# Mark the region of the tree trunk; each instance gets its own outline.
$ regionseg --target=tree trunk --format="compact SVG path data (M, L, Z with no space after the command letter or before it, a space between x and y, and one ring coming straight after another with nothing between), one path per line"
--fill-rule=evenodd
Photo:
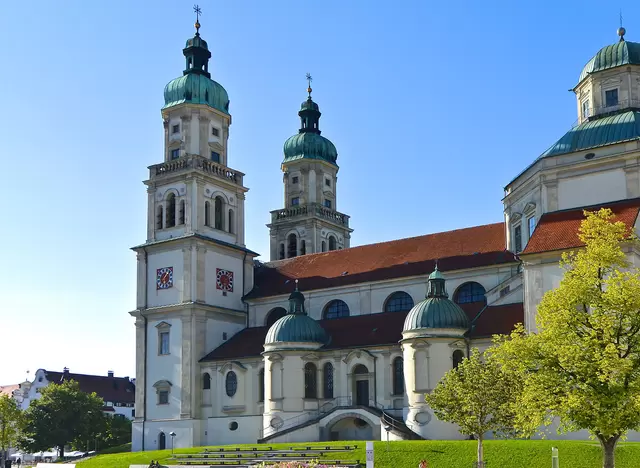
M481 434L479 434L477 438L478 443L477 450L477 457L478 467L482 466L483 460L483 438Z
M603 451L603 468L615 468L615 448L620 437L620 435L617 435L607 438L601 435L597 435L599 440Z
M63 443L62 445L59 446L59 457L62 461L64 458L64 451L65 447Z

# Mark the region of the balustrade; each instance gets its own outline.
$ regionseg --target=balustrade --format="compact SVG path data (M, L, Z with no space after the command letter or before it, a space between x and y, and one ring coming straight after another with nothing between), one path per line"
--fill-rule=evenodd
M273 222L284 219L288 219L303 216L316 215L347 227L349 226L349 216L346 215L316 203L312 203L305 205L301 205L274 211L271 212Z
M149 167L150 171L150 178L160 177L165 175L188 170L196 170L228 180L239 185L243 185L243 178L244 174L238 171L233 170L223 165L219 164L197 155L187 155L168 162L155 165Z

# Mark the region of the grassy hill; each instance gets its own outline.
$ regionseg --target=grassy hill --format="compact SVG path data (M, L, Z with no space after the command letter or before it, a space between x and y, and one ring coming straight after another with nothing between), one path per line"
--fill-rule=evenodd
M602 467L600 446L595 442L585 441L519 441L515 440L501 441L485 442L485 460L489 468L548 468L551 464L551 447L558 447L561 468L598 468ZM421 459L428 459L430 468L471 468L475 459L477 445L475 441L404 441L390 442L388 453L386 442L375 442L375 467L416 468ZM128 468L130 464L148 464L152 460L159 460L163 464L172 464L170 450L101 455L78 464L78 468ZM616 450L616 468L640 468L640 443L621 443ZM365 457L365 444L361 441L355 442L343 442L343 444L356 444L360 447L350 455L336 454L327 458L339 458L360 459L364 467ZM309 443L307 444L273 444L267 445L276 448L298 447L322 445L325 443ZM203 448L175 449L180 453L191 453L200 452ZM258 446L258 444L232 446L249 448Z

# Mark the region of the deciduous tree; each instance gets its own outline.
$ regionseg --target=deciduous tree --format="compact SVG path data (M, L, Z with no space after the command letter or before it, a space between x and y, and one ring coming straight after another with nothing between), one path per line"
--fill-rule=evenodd
M0 396L0 467L4 466L6 455L6 451L17 443L18 437L20 433L22 418L22 413L18 406L16 401L10 396L4 394Z
M514 413L513 408L520 386L513 374L505 373L495 359L489 354L482 356L478 350L474 348L469 358L464 358L457 368L449 370L430 394L425 397L438 419L457 424L462 434L476 436L478 443L477 458L479 463L483 462L483 442L485 433L491 431L495 434L512 434Z
M585 247L574 252L563 255L561 265L565 271L558 288L547 292L538 306L536 320L537 332L526 332L521 325L509 337L500 340L496 355L505 368L522 379L523 389L518 402L517 426L528 433L534 433L542 426L549 426L554 420L559 421L559 432L587 429L600 442L603 452L603 467L614 468L614 452L617 442L630 430L640 428L640 272L630 264L626 254L637 255L639 243L623 222L614 222L612 211L604 209L597 212L585 213L586 218L581 225L579 236Z
M105 418L102 410L104 405L103 400L94 393L89 394L81 391L77 382L73 381L67 381L60 384L53 384L43 388L41 398L33 401L25 412L25 421L23 435L20 442L21 446L30 451L41 451L56 447L63 458L65 445L77 440L89 440L104 432L105 428Z

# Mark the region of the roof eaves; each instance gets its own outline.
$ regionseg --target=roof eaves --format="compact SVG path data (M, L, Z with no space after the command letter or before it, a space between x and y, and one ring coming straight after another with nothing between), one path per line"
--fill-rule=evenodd
M134 251L142 248L157 245L190 238L195 238L215 243L219 245L241 251L254 256L259 256L259 254L255 252L244 247L239 246L225 241L223 241L196 233L192 234L188 234L181 236L173 237L169 239L160 240L149 242L129 248Z

